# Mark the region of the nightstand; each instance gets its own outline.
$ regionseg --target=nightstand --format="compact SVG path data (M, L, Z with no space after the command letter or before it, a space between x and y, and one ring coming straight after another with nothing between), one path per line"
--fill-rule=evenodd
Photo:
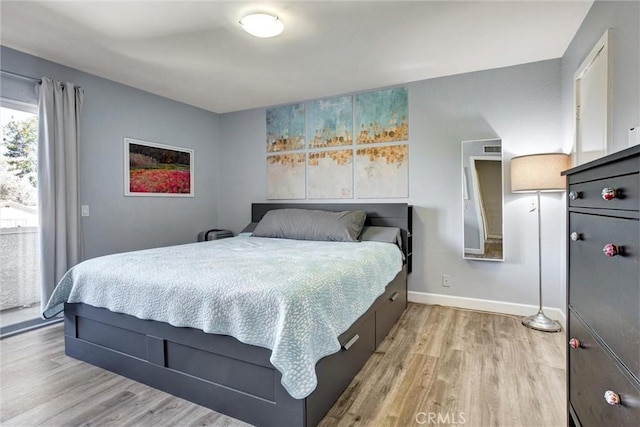
M208 241L213 240L218 240L233 237L233 233L229 230L217 229L211 229L209 230L200 232L198 235L198 242Z

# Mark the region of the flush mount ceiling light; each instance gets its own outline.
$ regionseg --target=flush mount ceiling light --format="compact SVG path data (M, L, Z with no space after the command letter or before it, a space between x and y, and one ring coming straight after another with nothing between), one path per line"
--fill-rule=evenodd
M276 16L264 13L255 13L246 16L239 21L245 31L257 37L266 38L273 37L282 33L284 26L282 21Z

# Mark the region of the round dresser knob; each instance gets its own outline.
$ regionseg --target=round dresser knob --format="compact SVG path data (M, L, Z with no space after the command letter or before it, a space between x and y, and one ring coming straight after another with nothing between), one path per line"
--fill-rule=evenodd
M615 199L617 193L616 189L610 188L603 188L601 192L601 195L604 200L609 201Z
M606 244L603 249L603 253L609 257L613 257L619 254L618 248L616 245L612 244Z
M608 404L613 406L622 404L621 403L620 396L615 392L611 390L607 390L604 394L604 398L605 400Z
M580 198L581 197L580 192L573 190L569 192L569 196L570 200L576 200Z
M569 346L574 349L577 349L581 347L581 345L580 341L576 338L571 338L569 342Z
M581 237L580 233L573 231L570 235L570 239L575 242L581 239Z

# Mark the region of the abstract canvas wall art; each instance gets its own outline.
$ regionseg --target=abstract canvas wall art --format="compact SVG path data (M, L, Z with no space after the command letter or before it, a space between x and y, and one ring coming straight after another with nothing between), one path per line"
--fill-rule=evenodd
M267 156L267 199L304 199L306 183L305 174L305 166L306 160L304 152L287 154L271 155Z
M356 96L356 123L358 135L357 140L358 144L378 143L408 140L408 96L406 87L400 87L391 89L360 94Z
M309 153L308 172L308 196L310 199L349 198L353 198L353 149L347 149L345 150L337 150L313 152Z
M377 146L357 149L356 166L357 192L358 198L408 197L408 145Z
M409 140L408 105L408 87L396 87L366 93L314 100L266 109L267 150L267 199L306 199L392 198L408 197L408 143L397 143Z
M267 153L303 149L305 144L305 107L304 103L268 108L266 112L267 140Z
M328 99L309 101L306 106L307 112L307 122L308 148L324 148L329 147L351 145L353 141L352 137L353 109L353 100L351 96L345 96Z

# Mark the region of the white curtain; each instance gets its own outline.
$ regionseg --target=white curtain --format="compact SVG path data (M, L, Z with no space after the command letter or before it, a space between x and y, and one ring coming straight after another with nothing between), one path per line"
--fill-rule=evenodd
M39 90L38 183L38 196L40 220L41 284L41 313L57 283L67 270L82 260L83 256L81 227L79 213L79 123L83 97L83 90L71 83L63 83L43 77Z

